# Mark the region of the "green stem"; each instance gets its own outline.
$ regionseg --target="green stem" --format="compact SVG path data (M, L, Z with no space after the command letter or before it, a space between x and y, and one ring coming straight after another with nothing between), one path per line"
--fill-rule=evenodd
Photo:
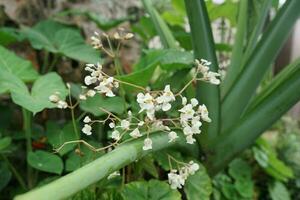
M47 71L47 72L51 72L59 59L60 56L58 54L54 54L54 57L50 65L49 66L48 70Z
M7 164L13 173L18 182L23 189L23 190L27 190L26 184L25 183L22 177L18 171L16 169L11 163L8 158L4 155L2 154L1 156L3 159Z
M26 142L26 150L27 154L26 154L27 156L29 152L32 152L31 137L31 130L32 116L31 112L23 108L22 110L23 114L23 128L25 132ZM29 164L27 162L27 174L28 188L32 188L33 186L32 174L33 170Z
M194 145L190 145L186 144L183 134L179 134L180 136L176 142L168 142L168 134L160 132L156 132L149 135L153 142L153 150L144 151L142 148L145 137L132 140L119 146L115 149L92 162L71 173L60 178L46 185L40 187L27 193L15 197L14 200L29 200L36 199L43 200L64 199L74 194L106 177L110 174L139 159L150 153L164 149L173 146L180 148L183 152L192 156L198 157L198 147Z
M41 73L44 74L46 71L47 65L48 67L49 57L49 52L48 51L44 51L44 57L43 64L41 69Z

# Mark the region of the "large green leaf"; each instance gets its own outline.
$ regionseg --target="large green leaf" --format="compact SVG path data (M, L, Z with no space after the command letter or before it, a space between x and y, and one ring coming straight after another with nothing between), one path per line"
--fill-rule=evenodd
M211 180L207 173L205 168L200 164L199 165L200 167L198 171L193 175L189 176L187 180L186 181L184 189L185 192L188 200L209 200L212 193L212 187Z
M37 49L44 49L50 52L64 55L73 59L91 63L96 63L100 61L100 57L99 53L90 46L87 45L78 30L71 28L59 23L53 21L47 20L48 21L43 21L39 23L32 28L27 27L23 27L23 31L24 35L28 38L32 46Z
M17 29L9 27L1 27L0 30L0 45L6 46L22 40L23 38L22 34L19 33Z
M256 89L263 77L265 73L275 59L277 54L287 38L295 22L299 16L298 8L300 7L300 1L296 0L290 0L285 3L269 26L266 32L262 36L260 41L257 45L255 49L247 61L243 70L239 75L232 86L232 87L225 97L222 104L222 130L225 131L229 129L232 125L236 124L236 122L241 116L252 97L255 93Z
M120 114L122 114L124 111L124 101L121 97L115 96L117 97L105 97L100 94L96 94L94 97L90 97L80 103L80 108L85 111L88 112L89 112L96 116L101 116L107 114L101 110L100 107L101 107L113 113Z
M38 78L38 74L36 70L33 67L30 61L27 61L17 56L12 52L1 46L0 47L0 71L4 70L8 71L19 78L20 79L26 82L31 81L32 81ZM0 81L0 93L7 91L10 88L4 87L1 83L1 78Z
M190 26L191 28L191 34L193 43L194 53L195 58L199 59L203 58L212 62L211 69L213 71L218 71L218 64L216 55L214 47L215 47L209 19L204 0L185 0L185 3ZM220 116L220 107L219 102L220 100L219 87L217 86L202 82L197 84L197 97L199 101L207 106L212 122L209 126L205 125L203 128L204 130L200 137L199 141L205 150L208 148L211 141L217 136L219 132Z
M58 156L52 153L46 152L47 151L42 151L38 150L40 151L30 152L28 153L27 157L27 161L30 165L32 167L39 170L46 172L58 174L61 174L63 170L63 163L62 159Z
M151 20L155 27L157 33L160 37L160 39L162 43L165 48L178 48L178 46L175 39L166 23L163 20L152 4L151 0L142 0L144 6L146 10L150 16Z
M15 76L8 72L0 73L0 85L5 85L9 90L11 94L13 102L21 106L34 113L39 112L46 108L53 108L57 106L49 101L49 96L55 93L55 92L59 92L59 95L61 99L65 98L67 94L66 88L60 76L55 73L49 73L43 76L40 76L33 85L30 93L27 88L25 84L19 79ZM4 83L1 82L4 81Z
M156 180L151 180L148 182L145 181L133 182L125 185L125 186L122 192L122 197L123 195L124 200L133 200L131 199L140 200L180 200L181 198L181 194L176 190L171 189L169 185L167 183Z
M207 164L211 173L214 173L222 168L235 156L243 150L249 147L258 137L261 134L268 128L286 112L298 101L300 100L300 93L296 92L300 87L300 68L299 68L291 73L274 88L272 84L268 88L272 88L272 92L267 95L259 101L259 103L239 120L235 122L235 126L223 134L215 140L213 145L214 149L211 156L209 158ZM236 109L234 106L232 110Z
M291 198L288 190L284 184L280 182L276 181L274 182L270 184L269 183L268 190L270 194L271 199L274 200L290 200Z

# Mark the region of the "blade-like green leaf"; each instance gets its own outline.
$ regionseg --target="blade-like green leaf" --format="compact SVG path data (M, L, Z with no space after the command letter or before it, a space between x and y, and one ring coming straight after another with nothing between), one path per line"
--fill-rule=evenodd
M233 48L230 65L226 74L226 77L224 81L221 86L221 96L225 96L223 95L226 94L229 89L242 68L241 63L242 63L243 53L246 35L247 29L248 11L247 13L248 5L248 1L240 1L239 4L239 11L238 20L237 31Z
M158 35L159 35L162 43L165 48L178 48L178 45L176 45L176 41L172 33L167 25L163 20L159 14L153 6L151 0L142 0L144 6L150 16L151 19L154 25Z
M217 171L221 169L235 156L251 145L257 138L261 134L268 128L286 112L300 99L300 93L296 91L298 91L300 87L300 69L298 66L297 70L288 77L273 89L271 93L266 96L251 110L239 120L235 122L236 125L216 139L213 145L214 147L214 151L207 164L209 169L211 173L215 173Z
M229 129L240 117L245 109L251 98L255 93L256 89L270 65L271 65L284 42L287 38L295 22L299 16L298 8L300 7L300 1L296 0L290 0L285 3L269 26L267 31L263 35L260 41L247 62L243 70L239 75L233 86L225 97L222 104L222 130L225 131Z
M212 62L211 69L213 71L218 71L218 64L215 52L214 46L214 42L205 3L203 0L185 0L185 3L190 24L195 58L199 59L203 58ZM210 126L204 126L204 130L200 137L200 141L203 147L206 148L219 132L220 116L220 112L219 99L220 101L219 87L206 83L198 83L197 88L197 98L208 107L209 112L213 122L208 125Z
M142 157L152 152L158 151L164 148L169 148L167 147L174 146L181 147L182 150L186 152L191 152L197 149L199 147L192 145L186 145L184 140L184 136L180 134L180 139L176 140L176 142L170 143L167 134L159 132L157 133L152 133L148 136L153 140L153 149L145 152L142 148L144 141L144 137L127 142L92 162L71 173L56 180L51 183L14 198L16 200L22 200L43 199L45 200L62 199L66 198L75 193L81 190L107 176L113 172Z
M48 20L46 21L42 21L32 28L27 27L23 27L23 31L24 35L28 38L32 46L37 49L44 49L50 52L54 53L58 53L74 59L86 62L92 63L96 63L100 61L100 57L99 53L90 46L86 44L79 31L59 23L52 21Z

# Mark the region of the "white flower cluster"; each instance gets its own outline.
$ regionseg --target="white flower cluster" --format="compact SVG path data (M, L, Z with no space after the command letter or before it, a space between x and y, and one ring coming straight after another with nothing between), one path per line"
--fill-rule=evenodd
M181 168L180 167L179 171L175 170L171 170L169 174L168 172L168 181L172 189L177 189L177 188L181 189L183 185L184 187L185 182L189 175L191 175L195 174L196 171L199 170L199 165L196 163L192 161L190 161L190 162Z
M91 73L85 77L84 80L85 84L89 86L89 85L96 84L97 82L97 86L94 87L94 91L93 93L94 95L95 91L102 94L104 94L109 97L112 97L116 95L112 92L113 87L114 88L118 88L119 86L119 82L115 81L114 78L107 75L102 71L102 65L100 65L99 63L95 65L93 64L87 64L85 68L86 72L87 71Z
M197 70L202 73L204 81L207 81L211 83L211 84L218 85L220 84L220 79L217 78L220 77L220 74L215 72L209 71L209 67L207 66L211 65L211 63L204 59L201 59L200 61L196 59L195 62L197 66Z
M89 116L86 116L83 121L85 123L83 129L82 127L82 132L87 135L91 135L92 134L91 130L92 132L92 128L90 124L88 123L92 122L92 121Z
M204 105L205 104L197 106L199 104L197 99L193 98L189 101L191 102L187 104L187 100L184 96L182 99L182 103L183 107L179 110L180 114L180 122L183 129L183 132L186 137L186 139L187 143L192 144L196 141L193 137L194 134L200 134L201 132L200 127L202 126L201 119L207 122L211 122L211 120L208 116L208 112L206 106Z
M61 100L59 96L60 94L59 92L55 92L55 93L49 96L49 98L50 102L55 103L57 107L58 108L62 109L66 109L68 106L67 102L63 100Z

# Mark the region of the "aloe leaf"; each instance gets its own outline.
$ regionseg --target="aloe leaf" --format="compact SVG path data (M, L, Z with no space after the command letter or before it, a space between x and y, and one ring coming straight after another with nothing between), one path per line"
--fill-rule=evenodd
M246 35L247 29L248 11L247 13L248 5L248 1L240 1L237 29L237 35L236 33L231 59L230 66L228 69L226 77L223 83L222 82L221 93L223 97L227 92L238 75L242 68L241 63L242 63L243 53Z
M178 45L175 43L177 43L172 33L167 25L156 10L153 6L151 0L142 0L143 4L151 19L159 36L164 47L165 48L178 48Z
M298 66L296 70L287 77L273 88L272 83L266 91L269 89L273 91L260 100L258 104L239 120L235 122L236 125L216 139L213 144L214 148L212 155L207 163L210 173L214 173L225 167L228 162L235 156L240 153L245 149L252 145L259 135L263 133L267 129L275 122L296 103L300 100L300 93L298 91L300 87L300 67Z
M166 148L173 146L179 146L186 152L197 152L197 146L187 145L184 140L182 133L176 142L168 143L168 135L164 133L159 132L153 133L149 136L153 142L153 150L144 151L142 148L144 138L136 139L119 146L114 150L110 152L90 163L73 172L62 177L46 185L38 188L34 190L28 192L22 195L19 195L14 198L16 200L24 200L41 199L45 200L62 199L66 198L77 192L98 181L112 173L117 170L137 160L150 153Z
M213 71L218 71L218 65L217 58L215 53L214 42L210 25L210 22L204 0L185 0L185 3L190 26L194 52L194 57L198 59L204 58L212 62L211 69ZM208 148L209 144L216 136L219 132L219 126L220 122L219 118L220 112L220 107L219 102L220 96L219 91L219 87L206 83L198 83L197 88L197 98L208 107L209 112L212 119L212 123L210 123L208 127L206 124L203 128L204 130L202 134L199 139L203 148Z
M299 16L298 8L300 7L300 1L296 0L290 0L285 3L269 26L267 30L263 35L260 41L248 60L243 70L235 81L232 87L228 93L225 97L222 104L222 132L227 130L240 118L251 98L255 93L256 89L258 86L268 68L269 68L276 57L277 54L287 38L294 24Z

